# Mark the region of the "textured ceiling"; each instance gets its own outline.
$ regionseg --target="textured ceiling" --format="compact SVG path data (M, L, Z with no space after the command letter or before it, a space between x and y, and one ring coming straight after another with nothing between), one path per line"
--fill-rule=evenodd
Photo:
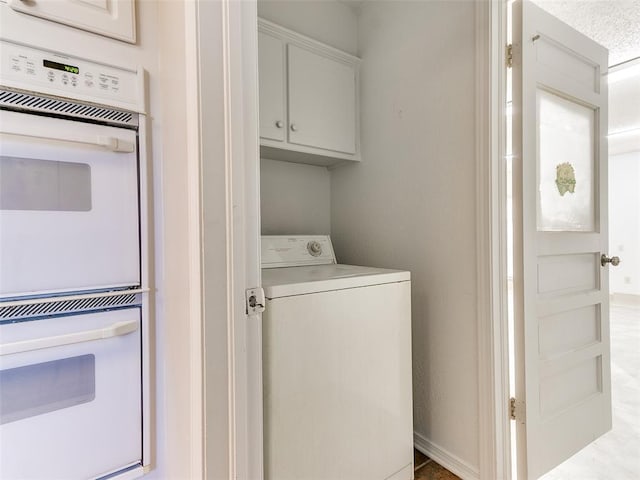
M640 0L532 0L538 5L553 15L610 50L609 65L611 66L640 57Z
M538 5L567 24L609 49L610 53L609 65L613 66L632 59L640 57L640 0L532 0ZM357 10L364 2L377 0L337 0Z

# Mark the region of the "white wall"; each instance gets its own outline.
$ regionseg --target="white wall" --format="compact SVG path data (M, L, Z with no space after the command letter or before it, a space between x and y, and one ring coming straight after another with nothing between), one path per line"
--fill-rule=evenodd
M609 85L609 134L627 131L640 128L640 81L640 61L636 61L626 68L619 68L609 73L608 79Z
M160 156L156 156L156 174L158 183L156 217L156 235L162 246L157 255L158 277L158 310L157 323L160 334L157 340L158 422L158 468L151 473L150 479L176 478L183 479L198 477L202 470L202 431L193 430L193 417L202 415L202 384L194 376L202 375L202 371L193 365L201 353L193 346L199 344L200 319L192 310L192 299L199 286L193 283L194 261L190 253L194 234L190 193L194 184L190 183L192 147L190 136L195 129L192 123L193 107L189 95L193 95L195 83L189 63L195 54L191 41L194 35L191 10L180 2L158 2L159 18L156 27L160 36L158 53L159 61L158 81L162 93L154 107L163 114Z
M341 262L411 270L412 275L414 426L418 445L438 450L466 467L467 471L477 472L479 461L478 390L476 294L475 191L474 3L465 1L451 2L395 2L364 2L359 22L358 53L363 60L361 71L361 93L362 163L333 169L331 183L331 229L336 252Z
M330 172L324 167L261 159L261 209L262 235L309 234L330 234Z
M609 218L609 255L618 255L622 261L618 267L610 268L610 292L614 294L640 295L640 207L640 62L632 62L626 67L615 69L608 75L609 87Z
M329 174L326 168L274 161L279 158L266 159L261 160L261 212L262 234L330 234L330 191ZM357 16L354 10L345 4L334 1L301 0L295 1L267 0L258 0L258 16L324 43L352 54L357 53Z
M331 0L258 0L258 16L265 19L351 54L355 55L357 51L357 16L355 11L346 4Z
M621 263L617 267L609 269L610 275L610 293L617 294L640 295L640 151L638 151L609 157L609 236L610 240L609 255L615 255L621 257Z

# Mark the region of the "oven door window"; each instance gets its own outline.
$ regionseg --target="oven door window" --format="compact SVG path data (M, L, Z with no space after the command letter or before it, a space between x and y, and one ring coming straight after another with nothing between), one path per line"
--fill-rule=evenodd
M82 212L90 211L92 207L91 194L91 169L88 164L59 161L46 161L37 159L2 156L0 160L0 210L51 211L67 211Z
M93 401L95 397L95 355L89 354L46 362L0 371L0 424L11 422Z

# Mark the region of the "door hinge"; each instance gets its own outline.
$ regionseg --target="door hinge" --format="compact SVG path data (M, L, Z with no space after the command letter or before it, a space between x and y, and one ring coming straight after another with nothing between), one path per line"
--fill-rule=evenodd
M506 48L506 65L508 68L512 68L513 64L513 46L512 44L508 44Z
M245 291L246 307L246 312L249 316L249 314L258 314L264 312L265 308L265 299L264 290L260 287L253 287L255 288L250 288Z

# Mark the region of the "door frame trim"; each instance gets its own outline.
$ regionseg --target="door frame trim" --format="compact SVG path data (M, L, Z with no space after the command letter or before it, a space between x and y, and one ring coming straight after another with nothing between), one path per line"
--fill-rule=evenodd
M200 189L202 193L202 251L204 306L203 330L205 438L204 459L206 477L216 476L226 454L228 464L228 478L259 480L263 478L262 397L262 336L260 315L247 315L245 289L261 286L260 255L260 192L258 126L258 97L257 0L238 1L224 0L220 2L198 2L199 85L202 92L208 92L208 100L203 97L201 118L202 166ZM227 451L221 443L217 410L224 402L220 390L225 379L227 392ZM226 327L226 377L215 366L221 359L220 336ZM219 37L212 39L212 20L221 25ZM223 134L223 145L215 136L204 133L216 129ZM224 244L224 252L212 247L211 239L218 238L218 245ZM219 49L217 62L210 49L215 40ZM227 317L222 319L222 304Z
M505 110L504 106L505 92L506 0L493 2L476 2L476 184L477 322L478 334L479 456L480 478L510 480L511 476L509 394L506 227ZM255 391L250 387L257 379L247 379L246 370L238 376L239 370L256 364L241 347L248 339L234 338L232 324L229 324L234 345L231 401L235 427L232 438L231 469L238 479L261 470L262 459L249 454L262 440L255 429L257 418L251 419L249 411L257 409ZM253 156L249 142L251 128L251 112L257 112L257 105L250 96L241 116L227 117L224 123L232 132L226 139L233 144L233 132L245 131L242 143L248 148L249 164L241 164L241 153L226 151L226 161L233 165L233 170L227 173L227 187L241 188L248 178L258 190L256 171L259 160ZM227 225L229 240L233 245L228 260L239 268L231 268L230 287L239 285L238 271L244 281L255 253L239 250L249 222L259 222L259 212L245 212L239 225L232 216L238 212L227 212L232 223ZM225 29L227 63L257 50L256 45L241 48L238 37L251 25L251 12L234 18L233 5L224 25ZM226 63L227 86L233 85L232 78L249 87L254 80ZM232 322L236 325L245 324L247 316L235 309ZM224 106L227 114L234 111L228 103ZM238 380L250 380L242 389ZM227 292L231 299L242 292ZM231 195L227 200L242 198ZM204 27L204 16L198 22ZM201 72L201 83L206 78ZM254 448L247 448L252 441Z
M509 480L511 476L511 444L509 402L509 368L507 240L507 218L506 201L507 197L506 158L506 84L507 0L492 2L477 2L476 7L476 223L478 363L479 466L481 479Z
M192 471L202 478L262 479L262 399L260 319L246 314L245 288L259 286L260 277L259 240L259 157L257 115L257 5L255 0L245 1L223 0L219 2L199 2L186 5L190 27L188 70L194 78L188 96L196 99L186 113L189 138L189 217L193 219L194 227L189 234L193 273L190 277L193 300L193 318L200 323L193 330L191 345L194 359L192 384L200 389L199 398L193 394L194 412L190 421L198 431L198 446L192 454Z

